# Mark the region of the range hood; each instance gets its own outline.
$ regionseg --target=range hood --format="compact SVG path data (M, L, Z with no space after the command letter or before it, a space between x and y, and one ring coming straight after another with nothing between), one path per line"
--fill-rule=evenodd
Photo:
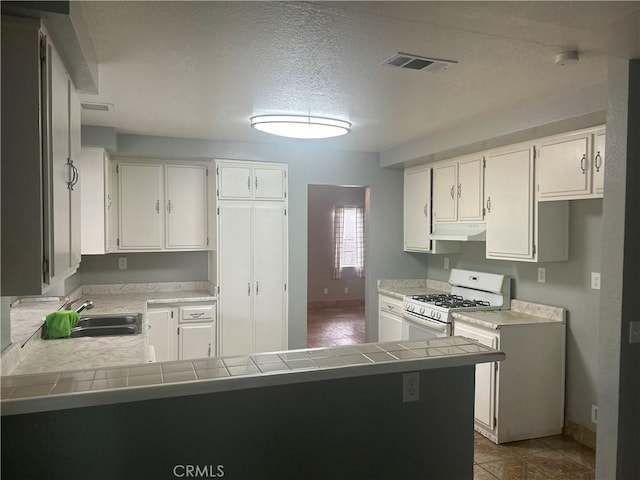
M428 239L435 240L462 241L486 241L486 223L452 223L448 224L442 223L437 224L433 224L432 231Z

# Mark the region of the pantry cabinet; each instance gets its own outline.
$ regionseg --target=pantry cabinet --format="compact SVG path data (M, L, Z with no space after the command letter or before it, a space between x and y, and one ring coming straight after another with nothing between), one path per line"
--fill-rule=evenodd
M474 314L459 315L454 313L454 335L466 337L479 343L504 352L507 358L503 361L476 365L475 396L475 430L497 443L501 443L560 434L563 426L564 412L564 376L565 322L551 320L528 323L498 323L488 328L463 319Z
M180 165L149 162L137 162L119 161L117 166L118 178L119 233L118 250L137 251L203 250L210 249L210 229L208 195L209 190L208 167L203 164L186 163Z
M402 339L402 320L403 304L402 300L389 295L379 294L378 337L378 342L399 341Z
M286 185L281 185L282 195L277 200L258 199L223 199L220 194L217 208L218 226L217 267L218 271L219 307L222 355L244 354L287 349L288 339L287 303L288 299L287 285L288 273L288 231L286 194ZM221 172L240 170L255 172L258 166L250 162L239 162L238 166L232 162L222 161L217 163L217 192L229 192L224 183L231 177L225 176ZM286 178L286 165L260 165L258 169L273 172L281 172L281 178Z
M21 18L2 15L2 118L11 120L2 122L2 231L12 233L2 237L2 295L37 295L76 272L81 259L80 242L80 175L78 158L80 149L80 102L67 70L39 19Z
M496 259L538 262L568 260L568 202L553 202L539 203L535 201L534 180L534 144L526 143L495 150L487 153L485 167L486 248L486 257Z
M81 209L82 215L82 255L89 255L110 253L116 251L118 234L118 202L117 185L116 162L112 161L107 151L102 148L83 148L81 154L83 185L81 193L82 201Z
M431 231L431 182L432 168L425 166L405 168L404 175L404 214L403 218L404 232L404 251L413 252L448 253L459 252L459 244L453 242L429 240L429 235Z
M483 220L483 155L474 155L444 162L433 166L433 223L460 222L478 222Z
M603 185L605 150L605 133L603 128L596 129L589 129L542 139L536 143L537 192L539 201L565 200L603 197Z
M182 360L213 357L217 353L216 336L216 305L211 303L192 303L194 304L180 305L153 306L147 308L147 342L154 348L156 361Z

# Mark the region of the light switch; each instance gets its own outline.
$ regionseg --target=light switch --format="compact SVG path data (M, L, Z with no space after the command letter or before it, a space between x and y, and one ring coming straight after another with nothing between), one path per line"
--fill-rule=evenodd
M127 257L119 257L118 260L118 268L121 270L126 270L127 268Z
M544 268L538 268L538 282L541 283L546 283L546 269Z
M591 288L593 289L600 290L601 286L601 281L600 272L591 272Z

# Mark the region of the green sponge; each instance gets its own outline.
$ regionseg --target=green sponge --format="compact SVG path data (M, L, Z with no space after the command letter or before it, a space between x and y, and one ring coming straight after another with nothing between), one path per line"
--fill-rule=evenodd
M53 312L45 316L45 321L48 331L48 338L62 338L70 336L72 327L78 322L80 316L77 312L70 310L62 310L60 311Z

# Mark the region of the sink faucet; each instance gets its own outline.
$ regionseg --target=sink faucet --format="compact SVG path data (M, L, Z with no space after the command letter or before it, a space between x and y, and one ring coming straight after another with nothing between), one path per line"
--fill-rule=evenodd
M79 307L75 310L78 313L86 309L88 310L93 309L94 305L93 301L89 300L87 300ZM64 303L59 309L60 310L67 310L71 308L72 304L82 300L81 298L73 300L70 300Z

